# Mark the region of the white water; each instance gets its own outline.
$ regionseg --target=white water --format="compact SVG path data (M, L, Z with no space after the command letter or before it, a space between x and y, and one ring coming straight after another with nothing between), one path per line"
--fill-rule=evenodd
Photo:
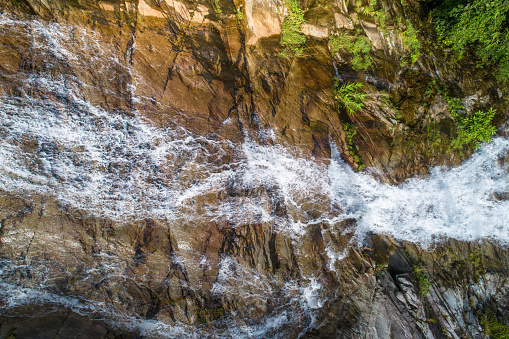
M0 190L23 196L38 195L54 197L69 207L119 221L130 221L147 217L172 220L200 217L210 220L226 220L233 226L254 222L271 222L297 242L310 225L320 223L335 225L346 219L356 219L355 239L361 242L369 232L392 234L397 239L415 242L427 246L448 237L463 240L478 240L488 238L506 245L509 241L509 200L496 200L495 195L509 192L508 165L501 161L509 150L509 140L500 138L482 147L465 163L454 169L434 169L428 178L413 179L399 186L392 186L378 182L369 175L354 172L342 161L335 147L329 164L307 160L297 149L280 146L261 146L248 139L239 145L194 135L180 126L158 128L134 109L128 114L112 113L84 98L95 89L88 88L72 73L53 75L49 72L23 73L15 74L24 82L24 94L0 94ZM47 25L37 22L20 22L1 16L0 30L4 32L14 28L24 32L31 41L33 51L48 60L49 69L64 61L77 67L91 68L101 76L109 76L108 69L112 63L124 68L113 52L94 40L93 34L56 24ZM2 282L0 295L12 296L7 302L8 308L18 304L50 301L84 311L92 304L44 293L45 285L28 288ZM297 286L288 284L288 293L298 297L289 302L290 307L299 307L309 312L322 306L324 301L319 295L320 283L313 277L307 277L307 285ZM291 323L293 315L285 308L261 325L249 325L239 328L229 328L228 333L241 336L260 337L286 323ZM261 188L271 191L273 196L238 196L222 200L198 213L196 200L209 194L228 190L238 191ZM236 271L238 279L253 279L257 272L243 272L240 268L233 270L233 261L222 261L218 277L212 292L227 295L231 289L227 282ZM134 320L126 316L124 323L132 322L149 333L165 333L171 337L191 330L149 321ZM281 217L272 212L270 199L283 201L289 216ZM340 260L346 253L329 246L327 250L332 270L335 260ZM87 36L82 50L70 50L71 38ZM96 53L85 64L81 58L92 50ZM228 154L234 159L229 162L222 160ZM9 272L4 269L1 275L6 280ZM94 305L104 312L104 305Z
M392 186L378 182L368 175L353 172L342 160L334 146L332 160L328 166L301 157L298 150L279 146L260 146L247 139L234 154L234 162L220 164L222 156L238 147L226 141L221 142L194 135L177 125L161 130L135 112L134 116L112 114L84 99L79 80L71 75L52 75L45 73L16 74L24 79L26 92L41 94L16 96L3 94L0 98L0 190L22 194L36 193L53 196L72 207L117 220L172 215L176 207L187 204L195 197L233 185L237 189L264 187L275 189L286 205L298 210L306 203L336 203L343 211L333 222L352 217L359 220L357 233L360 238L367 232L389 233L400 239L426 244L441 237L451 237L464 240L472 240L490 237L502 242L509 242L509 201L497 201L493 194L509 192L507 165L499 163L509 148L507 139L496 138L493 143L484 146L462 165L450 170L435 168L429 177L413 179L399 186ZM14 21L2 16L0 23L1 31L18 24L32 36L33 52L55 61L80 59L65 47L70 35L76 36L74 29L53 24L48 26L36 21L30 23ZM274 217L258 201L245 199L240 202L231 201L209 212L209 217L226 217L233 223L246 222L247 209L257 218L268 220ZM92 57L93 68L105 68L106 63L119 61L103 50L100 58ZM293 220L287 226L297 230L308 222L316 222L316 217L306 220ZM85 48L80 55L89 51Z

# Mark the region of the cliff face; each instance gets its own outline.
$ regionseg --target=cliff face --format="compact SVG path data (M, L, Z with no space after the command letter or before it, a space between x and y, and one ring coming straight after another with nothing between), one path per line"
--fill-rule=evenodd
M317 1L301 3L303 20L298 27L306 42L281 46L292 4L275 1L213 2L165 1L26 1L2 2L0 76L2 154L0 206L0 241L3 313L0 334L24 337L44 330L48 336L88 333L92 336L205 336L400 338L429 337L476 338L490 333L489 319L507 319L509 250L488 240L470 242L444 239L425 251L418 244L368 232L359 234L362 215L357 203L333 194L342 180L351 181L355 191L367 185L339 160L339 155L356 170L362 165L382 182L397 183L411 176L429 173L431 164L457 165L471 153L470 147L450 148L457 130L446 103L449 96L460 98L468 112L489 106L497 109L496 123L502 123L507 112L506 91L487 71L476 67L474 58L453 62L424 38L433 34L426 10L419 2L381 1L374 10L366 3ZM349 114L335 97L334 76L341 82L362 82L367 96L365 109ZM507 147L497 156L493 177L502 175L500 186L489 200L496 210L506 205ZM331 40L348 35L349 47L336 49ZM371 46L369 53L358 52L355 41ZM412 26L421 34L412 39ZM33 322L43 312L45 321Z
M330 143L337 145L346 161L356 168L361 163L378 170L390 182L399 182L415 174L428 174L429 167L439 164L459 164L470 152L469 147L448 149L457 127L447 108L447 97L460 98L469 113L476 109L492 107L498 111L496 122L501 123L506 115L505 87L495 82L490 70L477 67L475 57L469 56L458 62L436 42L431 24L427 18L427 8L419 2L384 1L376 5L360 2L305 2L300 6L305 9L300 29L305 35L305 42L299 46L300 53L284 54L286 47L280 44L282 25L291 14L283 2L255 1L245 3L142 1L123 2L91 1L16 1L5 10L35 14L42 20L75 25L95 34L87 38L85 31L76 32L77 40L67 41L69 48L80 46L81 60L65 60L67 72L74 72L80 81L98 86L84 93L87 100L109 111L128 112L134 108L160 126L176 123L199 135L242 142L246 135L255 140L298 146L306 155L324 158L330 157ZM365 108L350 115L335 100L332 92L334 76L342 83L361 81L368 96ZM88 53L94 52L81 46L87 39L98 48L106 48L116 60L113 70L102 64L103 70L94 70ZM16 46L15 59L27 55L35 60L25 61L26 68L45 64L22 48ZM358 131L350 139L345 136L345 123ZM350 37L348 44L343 40L334 47L338 37ZM9 64L16 69L21 60L9 60Z

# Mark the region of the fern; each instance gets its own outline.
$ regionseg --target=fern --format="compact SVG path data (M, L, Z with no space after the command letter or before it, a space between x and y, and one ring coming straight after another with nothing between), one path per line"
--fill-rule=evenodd
M368 94L364 93L361 89L364 85L360 82L350 83L343 84L340 88L339 85L339 81L336 77L334 80L334 93L335 99L343 104L351 116L355 112L360 110L365 107L364 102Z

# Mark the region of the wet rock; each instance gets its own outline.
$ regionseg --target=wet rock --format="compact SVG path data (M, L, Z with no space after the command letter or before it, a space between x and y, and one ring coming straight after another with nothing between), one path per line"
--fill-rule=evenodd
M83 334L90 337L133 336L158 337L172 328L182 330L172 336L234 336L243 330L258 337L424 338L448 336L477 338L483 334L475 309L487 306L506 316L508 293L506 280L509 257L507 249L487 241L472 243L448 240L429 250L385 235L372 235L364 245L354 246L356 218L338 218L348 212L320 190L310 186L291 193L294 182L280 188L282 180L249 178L242 166L254 166L251 173L276 172L287 165L280 152L261 160L244 149L261 145L286 145L324 170L337 146L346 162L359 169L359 157L384 182L397 183L415 175L426 175L433 164L460 163L469 152L446 155L447 145L436 141L453 139L455 129L443 96L435 90L437 82L463 99L468 107L493 103L504 112L494 77L475 67L475 59L451 64L438 50L435 56L424 56L413 65L400 65L403 47L386 36L375 23L356 12L352 2L311 4L301 31L307 35L304 54L290 59L278 55L284 4L262 1L237 2L83 1L26 1L1 4L2 18L0 69L1 95L12 109L4 113L13 119L36 108L59 128L35 136L29 131L12 131L13 124L0 125L0 134L20 148L22 164L4 178L29 185L20 193L3 186L0 198L0 243L2 288L9 293L9 288L46 292L52 300L33 308L17 289L13 299L3 298L1 335L67 337ZM326 39L334 30L360 28L373 43L373 69L357 71L331 57ZM332 89L334 75L344 82L360 81L369 95L364 109L349 116L335 101ZM397 1L383 1L384 12L393 18L422 14L418 2L406 7ZM62 195L60 182L68 183L77 197L95 185L107 185L107 190L93 190L81 200ZM59 122L78 118L89 120L92 133L84 133L78 122L68 131ZM99 304L99 315L67 303L74 297L90 308ZM66 134L68 144L51 141L51 133ZM347 123L358 128L350 142L344 130ZM438 139L429 139L429 130L437 123ZM308 175L306 165L298 162L299 175ZM492 195L495 200L507 200L504 191ZM127 324L134 318L141 322L131 331ZM147 323L162 327L151 332ZM159 193L178 192L177 198ZM426 30L426 22L419 22L419 29ZM351 60L346 53L339 61Z

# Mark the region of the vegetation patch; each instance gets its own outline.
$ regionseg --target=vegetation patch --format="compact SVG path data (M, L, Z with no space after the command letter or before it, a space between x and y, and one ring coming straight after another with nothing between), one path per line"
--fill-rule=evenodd
M357 0L355 4L356 11L372 18L376 23L379 28L385 33L387 32L386 27L386 23L387 13L384 12L383 7L379 4L377 0L369 0L367 6L362 6L362 0Z
M371 67L373 64L369 56L370 51L373 43L365 36L361 35L362 32L358 30L356 35L352 36L343 34L330 36L328 44L330 52L333 56L341 50L344 50L352 55L351 64L352 69L357 71L366 70Z
M479 66L493 64L497 66L497 78L502 81L509 81L509 1L505 0L444 0L438 7L433 10L432 15L436 30L442 42L456 53L457 57L461 59L469 48L473 49L480 58Z
M357 164L359 172L363 167L364 169L365 165L359 155L357 154L358 148L354 143L353 141L353 137L357 134L357 127L350 123L344 123L343 126L347 143L348 151L353 160L356 164Z
M464 113L465 109L459 98L452 98L446 97L449 111L455 122L457 127L458 136L450 142L453 148L461 148L465 145L478 149L483 141L487 143L492 141L492 137L497 131L496 127L492 125L492 121L497 111L491 108L486 112L480 111L475 112L468 116Z
M364 103L366 98L368 95L361 90L363 86L362 82L348 83L344 84L340 86L338 78L334 78L333 91L334 97L337 102L342 104L346 109L350 115L357 111L361 110L365 105Z
M240 23L243 19L244 18L244 14L241 9L242 8L237 9L234 5L235 15L236 17L238 22Z
M418 38L418 31L409 20L405 20L404 18L398 17L398 27L401 27L404 21L404 30L396 30L397 33L407 54L403 56L401 62L402 66L409 63L412 64L418 60L420 56L421 44ZM378 0L368 0L367 5L363 5L363 0L357 0L355 3L355 7L357 12L369 17L374 20L378 28L386 35L388 35L387 24L388 13L385 12L381 3L379 4Z
M477 312L478 318L483 329L484 333L493 339L509 339L509 326L503 322L497 319L492 313L488 311L487 313Z
M369 96L360 89L364 86L361 82L351 83L347 83L340 86L339 79L334 78L333 92L336 103L337 104L338 112L341 115L340 109L341 105L345 107L349 115L351 115L355 112L362 109L364 106L365 97ZM356 126L346 121L343 125L348 151L353 160L357 165L358 171L365 167L365 165L358 153L358 148L353 141L354 136L357 134L357 130Z
M411 64L413 64L419 59L420 55L421 44L418 38L418 32L408 20L406 23L406 30L399 33L404 49L408 52L408 54ZM401 62L406 62L408 58L403 58Z
M213 7L216 14L218 15L222 14L222 11L219 4L219 0L213 0Z
M207 322L209 320L215 320L221 317L225 312L224 308L223 307L220 307L216 308L199 308L197 312L198 320L201 323Z
M470 262L474 271L474 275L478 281L480 275L481 275L485 272L484 267L484 262L483 258L482 251L478 250L474 253L475 252L471 252L469 255Z
M450 97L447 91L442 84L437 84L436 80L432 79L428 84L425 93L425 97L428 102L432 101L434 96L438 94L442 95L445 99L447 104L447 108L453 119L456 126L457 136L451 139L446 151L449 154L454 149L461 151L465 145L474 149L478 149L483 142L488 143L492 141L492 136L498 131L492 123L497 110L491 108L487 111L477 111L467 115L466 109L463 104L460 98ZM429 130L428 133L433 133L433 130Z
M417 284L419 288L419 292L422 296L426 296L430 291L431 284L424 269L416 265L412 265Z
M280 56L287 57L292 55L298 57L303 53L303 46L306 41L306 36L300 29L303 22L304 24L304 11L301 9L299 0L285 0L285 4L287 12L282 25L282 30L280 44L284 49L280 52Z

